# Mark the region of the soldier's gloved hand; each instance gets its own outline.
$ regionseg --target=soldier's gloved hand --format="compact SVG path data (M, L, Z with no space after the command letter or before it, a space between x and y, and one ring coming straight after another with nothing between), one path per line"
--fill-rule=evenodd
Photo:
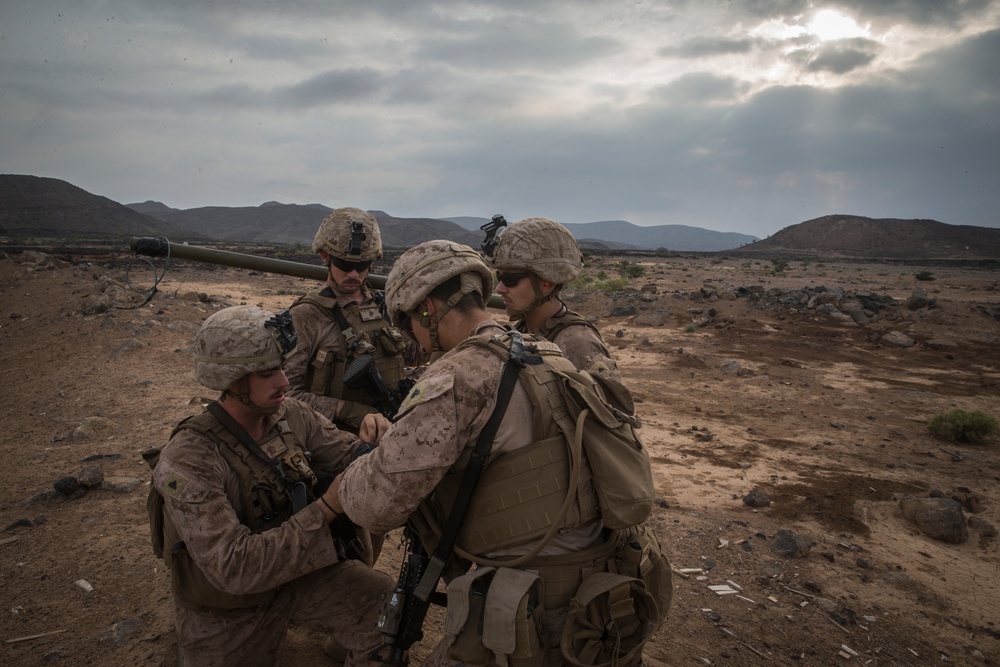
M350 427L353 431L358 432L366 415L378 412L376 408L362 403L347 401L343 401L342 406L336 417L335 421L343 423Z

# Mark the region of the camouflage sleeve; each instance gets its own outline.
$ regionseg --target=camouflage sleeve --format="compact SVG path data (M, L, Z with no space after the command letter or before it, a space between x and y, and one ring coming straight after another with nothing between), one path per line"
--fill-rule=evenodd
M401 407L399 418L382 437L377 448L348 467L341 481L340 500L352 521L374 532L386 532L403 524L407 518L443 478L488 420L495 401L501 363L499 358L484 350L463 350L461 354L443 358L426 370Z
M331 322L314 305L302 304L291 309L292 318L297 337L296 351L284 362L283 369L289 382L287 395L295 398L307 404L331 420L335 420L341 401L338 399L309 392L306 383L307 371L313 355L322 343L321 336L339 335L339 330L335 326L331 327Z
M621 383L621 375L616 363L610 355L607 347L601 337L588 326L579 325L565 327L557 334L552 342L556 343L562 351L564 356L573 363L578 370L591 370Z
M312 503L278 527L254 534L240 520L239 481L212 443L192 431L184 431L175 436L163 451L153 474L153 483L163 496L165 512L174 524L190 555L211 583L221 590L236 594L246 594L270 590L303 575L338 562L335 546L321 509Z
M319 472L335 474L347 467L353 453L360 443L359 439L353 434L339 429L323 415L301 401L289 397L284 403L286 407L285 418L305 449L311 454L311 468Z

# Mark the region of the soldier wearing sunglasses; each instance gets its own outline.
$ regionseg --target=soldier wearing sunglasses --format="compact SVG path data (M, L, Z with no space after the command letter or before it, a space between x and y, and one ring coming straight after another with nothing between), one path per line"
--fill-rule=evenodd
M284 369L290 383L289 394L312 406L340 427L355 432L366 414L377 412L379 397L375 386L348 387L344 383L344 373L348 364L361 356L370 355L374 360L374 366L386 387L395 388L404 378L404 355L412 364L420 361L408 350L415 349L385 317L380 294L372 291L364 284L373 261L382 257L380 230L374 217L368 212L355 208L340 208L331 212L320 225L312 246L328 269L327 279L322 291L299 298L290 309L298 341L296 353L289 358Z
M496 291L503 299L507 313L519 331L539 335L558 345L565 356L580 370L593 370L620 382L621 375L598 330L589 320L569 309L559 297L564 284L576 278L582 272L582 255L574 238L564 226L545 218L530 218L511 224L498 238L487 260L495 270L498 283Z

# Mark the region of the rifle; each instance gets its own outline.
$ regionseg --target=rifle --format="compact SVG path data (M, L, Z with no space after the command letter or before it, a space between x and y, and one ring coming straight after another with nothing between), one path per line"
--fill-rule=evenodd
M388 419L392 420L398 411L401 404L415 383L411 378L406 378L400 381L394 388L390 389L385 383L375 364L374 356L367 353L356 357L349 363L345 369L343 380L344 385L352 389L362 389L367 388L375 391L378 397L375 407Z
M497 392L497 404L477 439L467 466L462 476L456 497L432 556L428 555L418 536L408 523L404 530L404 539L408 540L407 551L395 590L384 600L377 625L384 632L385 642L368 656L371 660L401 666L405 651L423 636L422 625L430 604L447 605L447 596L436 591L437 585L450 564L459 530L481 474L486 465L498 429L505 412L518 377L518 369L526 363L540 363L541 359L525 350L520 333L512 330L510 356L504 366ZM380 655L387 648L389 656Z
M407 650L423 637L422 626L430 605L446 606L447 598L436 590L425 594L416 590L423 577L430 559L420 539L408 524L404 529L404 535L406 555L402 563L396 586L392 592L384 598L376 626L384 635L384 643L369 654L369 660L396 666L405 664L404 660Z

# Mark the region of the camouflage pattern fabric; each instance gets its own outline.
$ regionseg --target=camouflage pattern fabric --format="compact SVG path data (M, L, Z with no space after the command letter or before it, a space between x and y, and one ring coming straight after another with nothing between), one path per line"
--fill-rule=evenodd
M178 637L188 665L276 664L288 623L298 621L335 631L352 642L349 647L361 649L378 644L381 638L374 625L380 597L394 585L389 578L357 563L341 563L321 508L312 503L278 527L253 535L241 519L249 513L242 505L241 481L211 441L188 428L177 433L165 446L153 474L153 483L164 498L164 509L198 566L213 585L230 593L251 593L281 588L268 605L230 611L208 613L184 609L175 604ZM312 453L312 468L333 474L345 466L359 440L335 428L330 422L295 399L286 399L275 414L266 418L269 429L283 419L287 421L303 446Z

